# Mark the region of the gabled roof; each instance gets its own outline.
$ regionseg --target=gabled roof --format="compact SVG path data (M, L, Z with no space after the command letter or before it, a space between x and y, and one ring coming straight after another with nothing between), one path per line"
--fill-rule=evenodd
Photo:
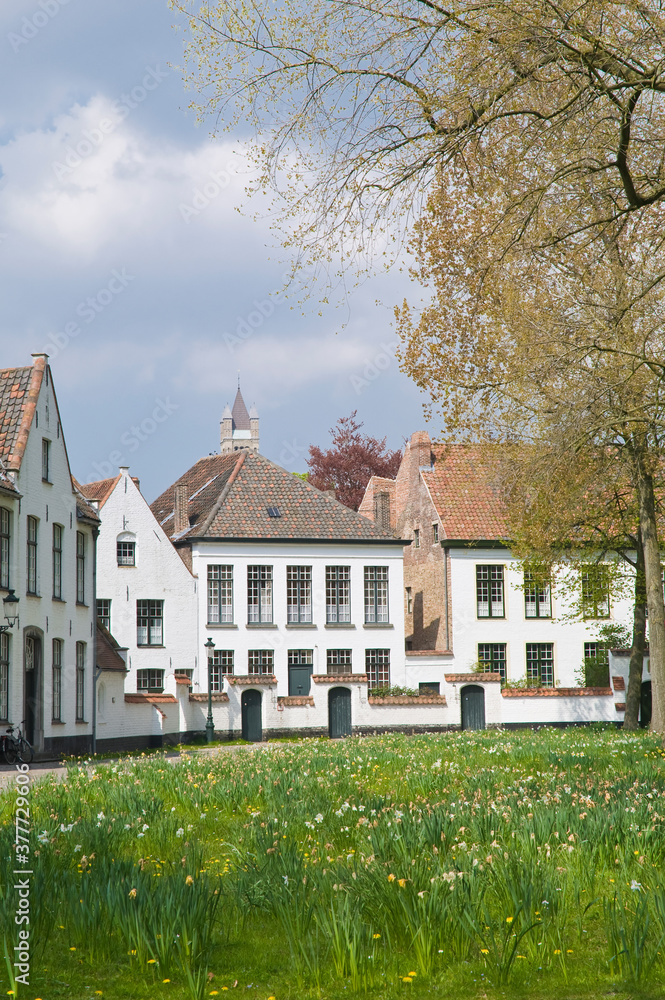
M493 445L461 445L457 444L439 445L433 444L432 448L433 464L431 469L421 468L420 474L426 486L440 518L445 538L452 540L484 540L505 541L508 536L506 513L496 481L497 471L497 457Z
M233 427L234 430L250 430L250 419L239 385L237 392L232 411Z
M46 356L36 357L33 366L0 369L0 459L8 470L19 470L22 462L46 367Z
M96 625L96 651L97 667L102 670L127 672L128 668L126 663L120 653L121 647L112 635L98 619Z
M87 500L96 501L101 509L110 497L121 476L119 473L116 477L87 483L81 484L74 480L76 486L81 493ZM139 488L139 478L132 476L131 478L135 485Z
M151 511L175 543L199 538L212 539L308 540L321 541L403 543L373 523L262 456L244 452L211 456L201 459L151 505ZM186 483L189 496L188 510L190 527L174 536L175 486Z

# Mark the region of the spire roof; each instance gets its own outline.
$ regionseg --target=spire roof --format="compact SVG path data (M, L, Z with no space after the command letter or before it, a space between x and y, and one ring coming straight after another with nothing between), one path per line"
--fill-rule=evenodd
M239 385L237 392L232 411L233 425L233 430L250 430L250 419Z

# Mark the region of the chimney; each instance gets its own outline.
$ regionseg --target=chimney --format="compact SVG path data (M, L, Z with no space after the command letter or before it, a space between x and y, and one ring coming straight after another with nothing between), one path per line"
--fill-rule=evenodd
M419 431L412 434L410 442L410 448L417 461L418 468L431 467L431 441L429 435L426 431Z
M189 493L189 488L187 483L177 483L174 489L174 534L179 534L187 530L190 526L188 513Z

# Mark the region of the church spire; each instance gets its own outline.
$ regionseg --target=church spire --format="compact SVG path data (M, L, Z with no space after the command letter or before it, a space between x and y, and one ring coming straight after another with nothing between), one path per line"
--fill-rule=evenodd
M249 450L255 453L259 452L259 417L255 406L248 412L240 387L240 375L238 372L238 381L236 395L232 410L227 403L223 412L220 428L220 449L222 453L227 453L240 450Z

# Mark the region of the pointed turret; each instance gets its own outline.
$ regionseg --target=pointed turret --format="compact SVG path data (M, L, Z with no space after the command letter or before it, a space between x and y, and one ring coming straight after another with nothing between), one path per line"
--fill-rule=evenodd
M241 450L248 450L259 453L259 416L254 404L248 412L238 383L238 387L232 411L227 403L224 409L221 422L220 447L221 454Z

